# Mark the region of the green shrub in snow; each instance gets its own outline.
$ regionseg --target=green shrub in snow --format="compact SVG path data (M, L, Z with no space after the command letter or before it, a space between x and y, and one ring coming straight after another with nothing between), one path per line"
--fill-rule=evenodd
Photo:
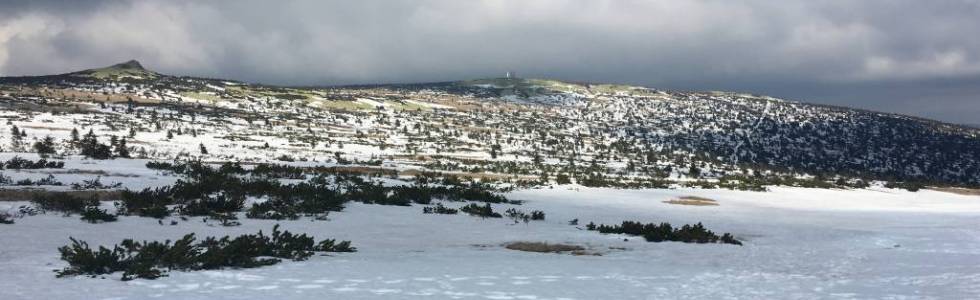
M687 243L724 243L729 244L742 245L742 243L734 238L731 234L725 233L720 237L713 232L705 228L700 222L694 225L685 225L676 228L667 222L658 224L652 223L644 224L639 222L629 221L623 221L621 225L596 225L590 222L587 226L587 230L594 230L606 234L623 234L637 236L642 236L646 240L650 242L654 242L675 241Z
M85 242L70 238L72 243L58 249L63 260L70 265L56 272L58 277L81 275L98 275L122 272L122 280L141 279L154 279L166 275L167 271L175 270L182 271L209 270L227 268L252 268L276 264L282 259L305 260L317 252L355 252L349 241L336 242L332 238L315 243L313 238L304 234L294 234L287 231L280 231L277 224L273 229L271 235L266 235L261 232L254 234L246 234L233 238L227 236L220 238L211 237L198 241L193 234L188 234L174 242L144 241L140 242L129 239L124 240L111 248L101 246L94 250Z
M81 219L90 223L109 222L113 222L117 220L116 216L107 212L108 211L94 206L86 208L81 214Z
M502 218L502 215L498 213L493 211L491 206L488 202L483 205L480 205L473 203L462 207L458 210L467 213L472 216L477 216L485 218Z
M459 210L451 208L449 208L444 206L440 203L437 203L435 206L431 206L423 207L423 213L426 214L457 214Z
M11 214L4 212L0 212L0 224L14 224L13 217Z

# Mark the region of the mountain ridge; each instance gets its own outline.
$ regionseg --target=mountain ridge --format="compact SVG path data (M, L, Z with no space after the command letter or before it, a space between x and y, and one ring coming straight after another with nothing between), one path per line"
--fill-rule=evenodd
M365 84L322 85L309 85L299 86L258 83L248 83L230 79L163 74L146 68L135 58L130 60L104 67L88 69L60 74L25 76L0 76L0 84L5 79L24 79L69 76L76 76L87 77L92 73L97 73L101 71L118 72L134 74L149 74L149 79L154 79L158 77L183 78L190 78L216 82L220 82L278 88L316 89L349 88L422 88L458 85L457 86L475 87L490 82L507 82L511 85L520 85L526 89L534 83L549 83L580 87L586 89L593 86L602 87L617 87L636 90L691 93L704 93L747 96L782 101L800 103L808 105L892 115L899 117L909 118L923 121L940 123L944 125L959 126L971 129L980 129L980 124L966 124L949 122L930 118L899 113L878 111L871 109L837 105L808 102L804 100L789 100L761 94L730 91L714 90L701 91L693 90L677 90L661 89L638 85L612 83L572 81L542 78L498 77L494 78L481 78L450 81L416 82ZM142 79L134 76L121 76L115 80L124 79ZM497 88L501 90L514 89L506 85ZM102 80L114 80L103 76L98 76Z
M146 123L125 115L154 112L160 104L184 114L206 114L216 118L203 125L193 119L181 119L151 128L199 127L219 131L242 131L246 140L287 139L283 146L309 143L312 152L299 151L308 156L319 151L347 152L336 147L338 141L370 148L369 156L442 155L436 162L414 162L435 170L455 170L461 167L504 170L518 175L570 174L584 181L621 176L722 179L761 174L807 175L829 178L837 177L980 185L980 129L923 118L836 106L813 104L745 93L669 91L627 85L575 83L544 79L496 78L430 83L318 87L289 87L252 84L224 80L157 74L136 61L74 73L36 77L0 78L0 88L6 86L7 99L47 106L53 103L92 103L113 111L127 111L109 123ZM267 124L288 124L273 132L252 125L242 129L228 122L253 122L257 119ZM242 146L226 137L214 141L227 147ZM155 147L178 147L187 151L185 145L160 145ZM107 130L118 130L118 126L107 126ZM295 129L301 123L306 132Z

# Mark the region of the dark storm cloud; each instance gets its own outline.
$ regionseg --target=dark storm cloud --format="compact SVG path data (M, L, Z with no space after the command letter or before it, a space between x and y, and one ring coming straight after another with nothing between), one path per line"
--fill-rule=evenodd
M0 75L20 75L56 73L104 65L134 58L161 72L226 78L277 84L310 85L451 80L495 76L512 69L525 77L545 77L578 81L619 82L674 89L746 91L795 99L904 113L966 123L979 123L978 79L980 74L980 1L720 1L602 1L598 0L478 1L437 0L419 1L105 1L29 1L0 3Z

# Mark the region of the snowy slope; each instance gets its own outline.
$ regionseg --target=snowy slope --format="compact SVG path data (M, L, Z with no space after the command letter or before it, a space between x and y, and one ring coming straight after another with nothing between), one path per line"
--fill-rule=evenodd
M151 218L121 217L117 223L91 224L53 213L15 219L16 225L0 225L0 300L19 299L758 299L971 299L980 293L980 198L924 188L917 192L882 187L883 181L976 187L980 182L980 130L903 116L816 105L736 93L663 91L638 87L512 78L426 84L309 88L276 87L154 73L134 61L105 68L52 76L0 78L0 162L18 156L36 161L30 145L48 136L54 137L55 159L65 161L64 169L0 170L10 180L53 178L65 185L23 187L3 182L3 189L68 190L70 184L94 179L132 189L171 185L178 179L170 173L145 168L148 161L269 162L299 166L383 167L406 177L424 171L475 178L515 189L507 197L525 201L520 210L544 210L548 220L515 225L511 220L422 214L420 206L402 207L348 203L342 212L330 213L328 221L274 221L240 218L242 226L226 228L198 217L165 226ZM359 251L252 269L170 273L166 278L120 282L119 276L56 278L52 271L66 266L56 251L73 237L103 246L126 239L151 240L175 239L193 231L199 238L269 231L276 223L293 232L352 241ZM614 224L625 220L703 225L718 233L731 232L745 245L649 243L640 238L582 230L588 222ZM101 143L123 140L133 159L84 159L70 132L91 133ZM515 240L583 245L599 256L518 252L501 246ZM857 189L806 189L772 185L788 178L832 187L871 186ZM711 185L725 181L740 183L757 180L766 192L734 191ZM686 195L715 199L717 206L687 206L663 203ZM29 203L26 198L0 203L0 212L9 212ZM590 188L585 186L662 186L670 189L632 189ZM569 177L573 184L557 185L559 176ZM494 205L501 212L511 205Z
M466 167L509 168L506 163L527 162L537 155L551 168L523 166L518 175L539 176L556 171L575 174L598 172L654 179L686 172L694 165L706 179L764 173L788 176L819 175L832 181L838 178L980 186L980 132L975 128L899 115L797 102L740 93L668 91L633 86L566 82L540 79L499 78L437 83L323 87L279 87L239 83L222 80L163 75L145 69L134 61L110 67L59 75L28 77L0 77L0 120L9 123L0 132L0 142L11 140L10 129L18 125L28 144L50 134L61 142L74 127L84 133L91 129L99 138L128 137L134 156L154 158L197 157L225 160L266 161L284 156L326 162L336 153L364 160L430 156L443 165L462 164ZM24 151L7 143L0 143L0 152ZM201 144L207 147L208 155L198 151ZM429 163L433 159L418 159L414 163ZM489 154L497 146L497 159Z

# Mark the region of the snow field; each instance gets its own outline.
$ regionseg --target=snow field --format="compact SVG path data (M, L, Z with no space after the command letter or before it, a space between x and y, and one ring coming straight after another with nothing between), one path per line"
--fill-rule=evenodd
M707 299L731 298L748 299L966 299L980 294L980 217L979 198L929 191L859 190L855 191L779 188L767 193L714 190L618 190L562 187L552 189L520 190L507 196L527 202L518 209L546 211L547 221L516 225L507 219L483 219L462 215L422 215L420 206L398 207L350 203L344 211L330 214L330 221L273 221L244 219L239 227L210 226L197 217L173 226L162 226L150 218L122 217L117 223L91 224L54 214L27 217L0 229L0 263L5 271L0 274L0 299L163 299L321 299L325 298L364 299L418 298L427 299L651 299L674 298ZM154 240L175 239L192 231L202 236L267 232L277 223L290 231L307 233L317 238L350 239L359 251L253 269L171 273L166 278L120 282L116 273L103 279L82 277L56 279L51 271L65 266L55 249L68 243L68 235L94 244L114 244L125 238ZM637 238L584 231L566 223L578 217L581 227L591 221L608 224L626 220L680 224L701 222L716 232L731 232L746 243L744 247L717 244L649 243ZM603 256L529 253L507 250L499 245L513 241L544 241L583 245ZM716 199L720 206L678 206L661 202L686 194ZM0 209L14 207L25 202L4 202ZM495 210L505 210L510 205L495 205ZM461 203L444 203L453 208Z

